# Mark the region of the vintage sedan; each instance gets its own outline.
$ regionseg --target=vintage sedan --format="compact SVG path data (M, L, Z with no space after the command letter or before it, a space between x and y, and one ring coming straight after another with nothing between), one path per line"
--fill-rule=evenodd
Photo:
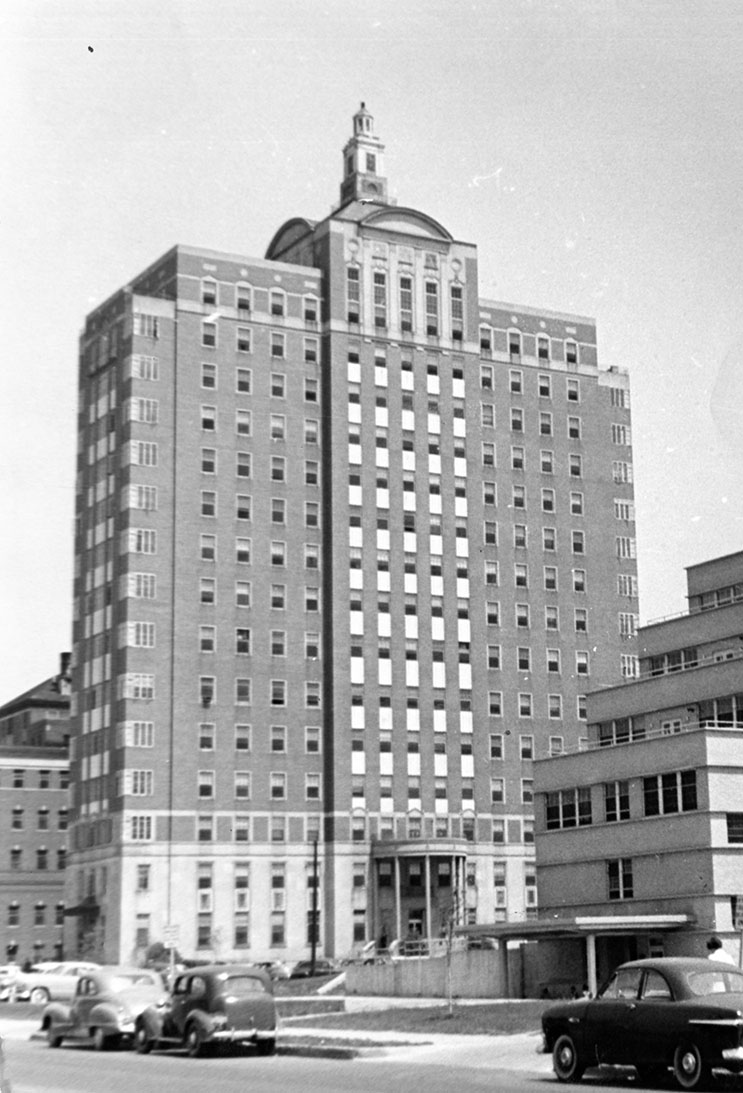
M555 1073L560 1082L578 1082L586 1069L603 1065L634 1066L641 1082L662 1081L671 1068L677 1085L684 1090L699 1090L711 1084L713 1069L743 1073L743 973L732 966L706 959L684 958L659 958L633 961L619 966L595 999L583 999L550 1006L542 1016L544 1050L552 1053Z
M32 1004L43 1005L53 1000L62 1001L70 1001L76 992L78 976L87 971L99 968L99 964L92 962L71 961L34 965L30 972L20 972L15 983L17 998L28 997Z
M313 976L326 976L338 974L338 967L332 960L317 958L314 962L310 960L302 960L297 962L292 969L290 974L290 978L309 978Z
M175 980L169 1001L165 1004L149 1006L137 1017L134 1042L137 1052L146 1053L157 1047L184 1047L192 1057L208 1054L220 1045L253 1045L261 1055L269 1055L275 1052L277 1024L276 1010L271 979L265 971L252 965L234 964L217 964L196 967L183 971Z
M42 1013L41 1027L50 1046L56 1048L65 1040L91 1044L97 1050L118 1047L124 1042L133 1040L136 1019L146 1006L162 1003L166 993L161 976L154 970L114 966L103 966L78 976L76 991L70 1006L59 1002L49 1003Z

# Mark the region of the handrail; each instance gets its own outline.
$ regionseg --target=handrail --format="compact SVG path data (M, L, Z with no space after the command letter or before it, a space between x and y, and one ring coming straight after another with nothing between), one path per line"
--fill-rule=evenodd
M543 761L589 752L638 744L674 736L688 732L709 729L732 731L743 733L743 722L739 723L715 722L706 719L702 722L683 722L673 729L654 728L617 740L603 740L595 739L585 740L582 744L565 748L562 752L547 756L540 756L535 761Z
M716 654L709 654L705 656L697 656L695 660L688 663L681 663L676 666L670 667L666 666L661 670L646 669L633 678L644 680L687 671L707 665L743 658L743 647L735 650L730 650L729 654L723 657ZM669 654L656 654L660 656Z
M713 610L723 607L729 606L736 603L743 602L743 595L732 595L729 600L708 605L701 605L679 612L651 619L646 622L643 626L651 626L676 619L704 613Z

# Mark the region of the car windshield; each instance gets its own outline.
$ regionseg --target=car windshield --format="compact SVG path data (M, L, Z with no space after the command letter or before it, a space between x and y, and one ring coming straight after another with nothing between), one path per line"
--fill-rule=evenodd
M728 970L723 968L689 972L686 977L688 985L693 994L700 996L735 993L736 994L743 994L743 973L732 969Z
M238 975L234 976L225 977L222 988L222 993L234 997L240 998L250 996L259 993L264 993L266 989L262 981L256 977Z

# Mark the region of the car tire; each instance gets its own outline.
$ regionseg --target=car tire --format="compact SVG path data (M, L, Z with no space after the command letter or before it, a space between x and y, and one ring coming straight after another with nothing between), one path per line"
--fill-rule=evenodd
M30 1003L34 1005L46 1005L50 1000L50 995L48 990L43 987L36 987L31 990L29 998Z
M143 1024L139 1024L135 1029L134 1038L134 1047L136 1052L140 1054L146 1054L150 1053L153 1047L153 1041L149 1036L146 1028Z
M256 1041L256 1049L258 1054L264 1056L270 1056L276 1054L276 1043L275 1039L260 1039Z
M57 1049L62 1046L63 1037L53 1030L54 1029L49 1028L47 1034L47 1040L49 1047Z
M206 1052L206 1046L202 1031L197 1024L192 1024L187 1028L185 1038L185 1044L188 1055L193 1058L203 1057Z
M708 1088L711 1080L711 1070L702 1055L697 1045L692 1042L679 1044L674 1053L673 1072L676 1083L682 1090L700 1090Z
M554 1072L560 1082L576 1082L580 1080L586 1068L586 1065L576 1045L574 1038L568 1034L562 1034L557 1039L554 1045L552 1054Z
M92 1030L93 1048L97 1051L103 1051L108 1050L109 1044L109 1040L104 1030L100 1027L97 1027Z

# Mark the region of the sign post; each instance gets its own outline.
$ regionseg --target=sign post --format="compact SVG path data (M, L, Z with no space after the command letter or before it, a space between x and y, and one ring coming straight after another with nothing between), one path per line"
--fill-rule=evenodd
M179 934L179 928L177 925L167 924L164 929L164 935L163 944L169 951L169 987L172 988L174 980L175 970L175 952L178 944Z

